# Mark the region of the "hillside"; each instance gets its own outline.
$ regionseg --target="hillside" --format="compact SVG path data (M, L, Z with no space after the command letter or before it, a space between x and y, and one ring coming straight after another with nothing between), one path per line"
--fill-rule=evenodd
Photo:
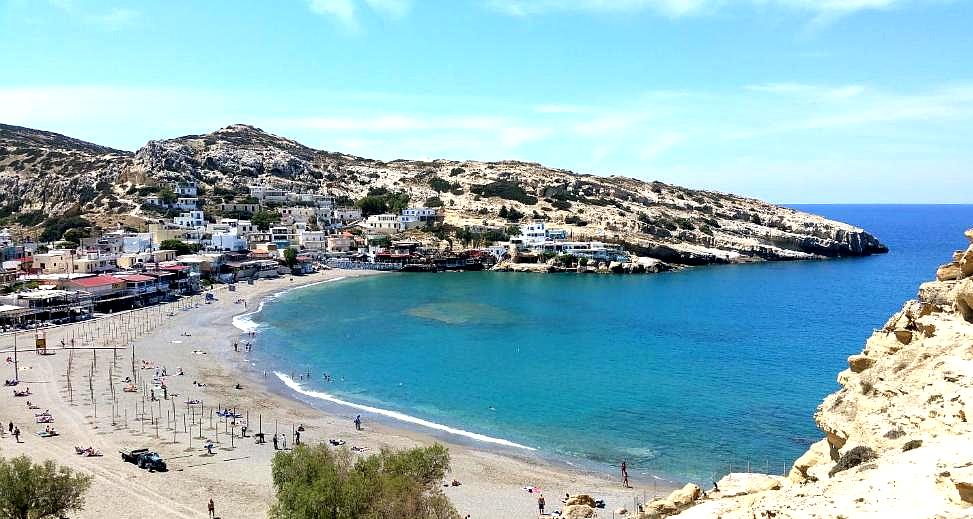
M623 242L634 252L681 265L867 255L888 250L873 235L852 226L748 198L614 176L605 177L586 175L526 162L430 161L399 160L388 162L317 150L247 125L234 125L206 134L151 141L133 154L91 144L55 134L11 126L0 126L0 199L9 225L30 210L60 213L79 203L81 212L102 225L127 221L140 214L136 206L144 194L172 182L193 179L200 183L209 210L221 201L243 200L250 184L263 183L299 192L326 192L350 203L379 188L408 194L413 205L443 205L447 225L503 225L544 217L552 226L568 230L574 238L588 237ZM37 224L22 216L21 224Z

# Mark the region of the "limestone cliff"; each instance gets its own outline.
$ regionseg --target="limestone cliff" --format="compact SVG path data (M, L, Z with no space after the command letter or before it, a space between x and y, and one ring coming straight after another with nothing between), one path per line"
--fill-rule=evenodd
M910 301L867 341L863 352L849 358L849 367L837 376L842 388L825 399L814 416L825 437L797 460L788 477L771 480L763 476L749 476L750 483L731 492L732 478L719 482L720 489L677 516L681 518L834 518L838 517L953 518L973 516L973 403L973 246L954 254L952 261L938 269L937 280L921 284L917 299ZM973 229L965 233L973 244Z

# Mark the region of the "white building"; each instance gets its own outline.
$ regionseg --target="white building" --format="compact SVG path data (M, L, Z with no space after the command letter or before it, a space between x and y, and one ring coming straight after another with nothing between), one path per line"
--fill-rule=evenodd
M176 203L172 205L172 207L187 211L194 210L198 208L198 198L194 197L178 197Z
M328 241L328 233L324 231L304 231L299 233L299 244L303 249L312 250L326 250Z
M301 207L285 207L278 209L281 216L281 223L285 225L292 225L295 223L300 222L307 223L311 221L312 217L316 218L316 209L311 207Z
M340 207L331 211L331 222L346 225L361 220L362 218L361 210L359 208L351 207Z
M541 244L548 240L548 234L545 222L536 220L528 224L522 224L520 227L521 236L511 237L511 242L529 247Z
M222 251L243 251L248 249L248 241L236 233L224 232L212 233L210 240L211 248Z
M192 228L205 227L206 224L203 211L196 210L192 210L181 214L173 219L174 224L181 227Z
M435 220L438 214L436 208L407 208L402 211L402 215L423 223L429 223Z
M283 190L264 185L254 185L249 186L250 196L262 202L275 202L279 203L286 202L289 198L288 193Z
M196 198L198 193L197 183L194 181L184 181L176 184L174 191L177 197Z
M389 214L370 215L361 225L369 231L380 234L393 234L403 231L403 224L400 215Z
M123 253L136 253L146 251L152 249L152 238L151 233L134 233L122 237L122 246L121 248Z
M274 226L270 228L270 241L276 244L280 247L286 247L292 245L296 245L298 242L298 237L292 226Z

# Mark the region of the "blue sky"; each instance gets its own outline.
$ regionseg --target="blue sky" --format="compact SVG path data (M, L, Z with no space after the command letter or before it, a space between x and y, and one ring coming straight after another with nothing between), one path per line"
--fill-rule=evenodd
M973 203L973 1L953 0L376 0L184 1L0 0L0 121L55 131L131 151L152 139L207 132L235 122L249 123L314 147L378 158L523 159L582 172L624 175L739 193L782 203L892 202Z

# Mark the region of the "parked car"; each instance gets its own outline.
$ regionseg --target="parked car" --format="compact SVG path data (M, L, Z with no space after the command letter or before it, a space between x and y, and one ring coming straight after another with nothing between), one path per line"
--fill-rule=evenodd
M162 472L167 471L167 466L165 462L158 453L145 449L135 449L133 450L123 450L119 451L123 461L135 464L142 469L147 469L151 472L156 471Z

